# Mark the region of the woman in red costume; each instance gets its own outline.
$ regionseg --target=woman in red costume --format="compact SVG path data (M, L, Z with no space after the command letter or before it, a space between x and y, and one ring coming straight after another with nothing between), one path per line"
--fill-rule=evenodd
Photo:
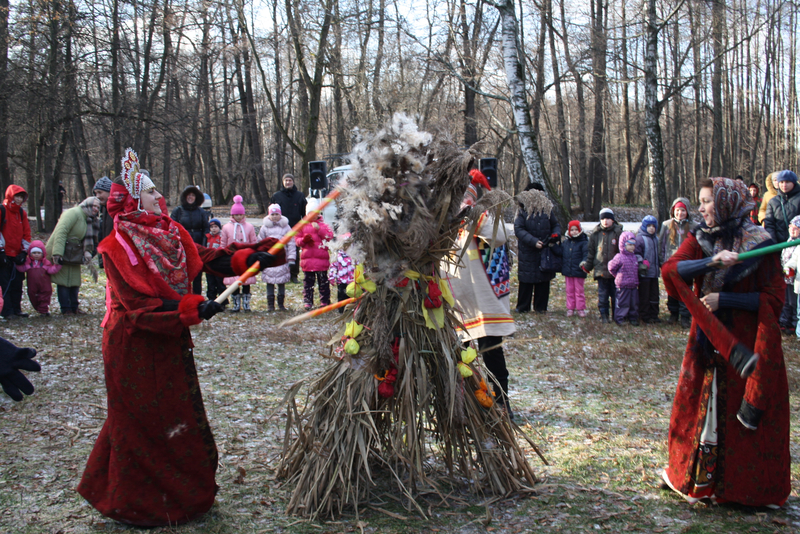
M108 404L107 419L99 435L77 491L102 514L121 522L139 526L157 526L187 522L205 513L213 504L218 487L214 481L218 458L215 444L205 413L194 362L189 327L221 311L221 305L191 293L191 281L203 270L218 276L240 274L257 259L264 268L284 261L265 252L276 240L270 238L255 245L233 246L223 249L197 248L188 231L165 215L165 204L146 172L139 172L137 155L129 148L123 161L122 183L114 183L107 206L109 215L114 218L114 229L99 246L108 279L107 314L104 320L103 351Z
M669 432L669 466L662 472L665 483L692 503L704 499L714 503L733 502L751 506L779 507L790 494L789 407L788 387L778 322L784 299L784 283L778 252L740 262L738 254L773 244L768 233L751 222L749 216L754 203L744 183L726 178L714 178L701 181L699 210L705 222L689 236L662 269L668 294L683 301L694 317L674 399Z

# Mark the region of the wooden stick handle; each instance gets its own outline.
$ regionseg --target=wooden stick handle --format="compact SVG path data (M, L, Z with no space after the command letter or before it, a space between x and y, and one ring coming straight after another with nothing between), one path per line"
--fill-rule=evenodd
M240 277L227 287L225 291L218 296L214 301L221 304L249 278L257 274L260 267L260 261L255 261Z

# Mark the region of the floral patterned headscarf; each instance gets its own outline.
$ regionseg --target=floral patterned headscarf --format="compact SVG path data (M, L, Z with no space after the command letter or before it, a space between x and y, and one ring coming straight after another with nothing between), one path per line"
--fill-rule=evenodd
M166 205L163 198L158 200L163 214L159 215L139 209L139 199L134 197L126 186L114 183L111 188L111 192L107 206L108 214L113 217L117 240L123 247L132 265L137 265L141 259L152 273L162 278L180 296L188 293L190 286L188 275L186 252L181 241L179 228L166 214ZM133 249L122 236L126 236L133 245Z
M711 178L713 185L713 192L715 226L710 228L704 222L700 226L697 236L698 241L706 254L712 256L724 250L742 253L753 249L771 238L765 229L752 223L748 215L756 205L743 181L722 177ZM732 280L727 279L729 271L735 267L719 269L705 276L702 290L705 295L721 291L724 284ZM750 269L741 272L739 278L749 273Z

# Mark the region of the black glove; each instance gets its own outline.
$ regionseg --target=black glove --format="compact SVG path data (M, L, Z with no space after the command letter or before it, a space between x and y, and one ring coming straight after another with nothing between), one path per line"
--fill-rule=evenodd
M736 417L744 426L750 430L756 430L764 411L757 408L751 405L744 399L742 399L742 403Z
M246 264L249 268L255 261L259 261L260 267L262 270L273 265L275 261L275 256L266 252L256 252L249 255L246 260Z
M166 312L177 311L180 301L176 300L166 299L162 299L162 305L160 311Z
M13 260L15 264L20 265L24 264L27 257L27 252L21 250Z
M203 319L208 320L218 313L223 311L224 307L222 304L220 304L213 300L208 300L201 302L198 306L198 313L199 317Z
M36 349L18 347L4 339L0 337L0 384L7 395L17 402L23 400L23 394L31 396L34 392L34 387L20 371L19 369L36 372L41 370L40 365L32 359L36 353Z
M63 260L63 257L59 255L53 255L52 258L52 263L56 265L61 265Z
M744 345L738 342L731 352L729 359L729 363L734 367L737 372L742 378L747 378L755 369L760 355L754 353Z

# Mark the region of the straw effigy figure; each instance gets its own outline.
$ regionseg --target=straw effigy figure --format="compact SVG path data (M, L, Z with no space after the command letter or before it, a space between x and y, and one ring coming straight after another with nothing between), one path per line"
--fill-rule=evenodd
M460 150L448 137L420 131L410 118L398 113L385 128L357 145L350 157L352 167L338 201L341 215L339 234L351 234L345 244L334 243L331 247L344 246L357 264L356 279L348 288L348 295L361 298L346 308L338 334L330 342L334 364L308 384L297 382L287 394L288 416L285 444L277 474L294 486L287 512L312 518L337 516L348 507L356 509L374 495L379 471L393 479L406 506L426 515L416 498L422 493L437 493L444 499L439 482L445 479L452 485L468 485L474 493L502 496L530 491L537 480L517 439L524 436L493 401L486 374L473 350L465 350L458 339L452 297L446 282L438 275L444 262L460 261L455 245L459 229L470 222L460 208L475 156L470 150ZM478 216L492 200L488 194L473 210ZM305 384L309 390L304 406L298 406L297 397Z

